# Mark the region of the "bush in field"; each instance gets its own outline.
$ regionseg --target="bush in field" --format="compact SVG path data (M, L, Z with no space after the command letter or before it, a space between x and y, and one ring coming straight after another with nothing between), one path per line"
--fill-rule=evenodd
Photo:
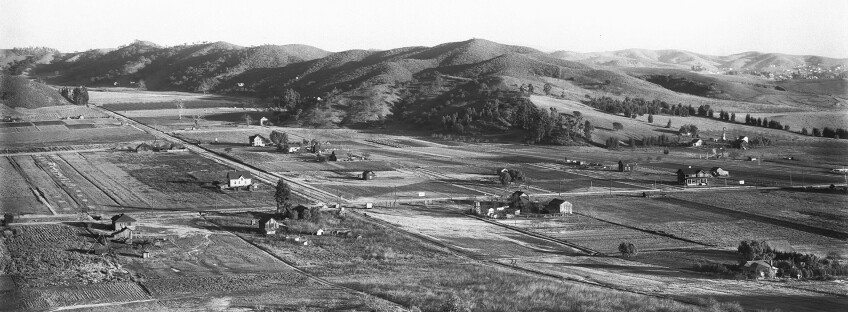
M439 311L444 312L472 312L473 305L471 302L464 300L456 295L457 294L452 294L450 298L442 305Z
M623 242L619 245L618 249L622 256L629 258L637 255L638 251L636 247L633 243L629 243Z
M613 122L613 129L617 131L618 130L623 130L623 125L621 123L617 122Z

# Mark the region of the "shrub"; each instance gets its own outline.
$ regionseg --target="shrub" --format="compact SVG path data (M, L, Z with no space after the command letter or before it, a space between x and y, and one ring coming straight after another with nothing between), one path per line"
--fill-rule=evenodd
M471 312L473 307L472 303L462 299L453 293L450 298L441 306L440 311L443 312Z
M617 131L617 130L621 130L623 129L623 125L621 123L617 122L613 122L613 129Z

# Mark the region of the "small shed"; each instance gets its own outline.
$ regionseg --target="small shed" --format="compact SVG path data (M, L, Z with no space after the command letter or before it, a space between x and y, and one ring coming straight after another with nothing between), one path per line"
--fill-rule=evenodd
M712 168L711 169L711 174L715 177L728 177L730 172L719 167L714 167Z
M572 208L572 203L565 201L561 199L553 199L546 205L545 210L548 213L558 213L571 214L573 213Z
M703 140L701 139L694 139L690 141L690 146L693 147L699 147L703 145Z
M747 261L742 268L744 274L755 279L766 278L775 278L777 272L777 268L772 266L768 261L764 260L756 260L752 261Z
M267 216L260 219L259 224L259 229L260 233L267 235L271 235L275 234L279 227L279 222L271 216Z
M128 228L132 229L134 227L133 225L137 220L129 216L122 213L123 214L113 216L111 219L112 221L112 229L116 231L120 230L124 228Z
M363 180L373 180L376 176L376 175L373 171L367 170L363 172L361 178Z
M263 147L270 143L270 141L266 138L258 134L256 134L252 136L249 136L249 144L250 146L259 147Z
M252 185L252 174L247 171L232 171L227 173L228 187L232 188L237 187L243 187Z

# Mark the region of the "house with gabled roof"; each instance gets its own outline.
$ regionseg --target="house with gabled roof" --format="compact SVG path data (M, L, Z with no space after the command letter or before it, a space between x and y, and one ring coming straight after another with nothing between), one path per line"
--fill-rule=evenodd
M279 227L279 223L276 219L271 216L265 216L259 220L259 231L263 234L267 235L271 235L275 234Z
M704 170L690 167L677 170L678 183L688 187L689 186L707 186L710 184L708 182L711 175Z
M244 187L252 185L252 174L247 171L231 171L227 173L228 187L232 188L239 187Z
M263 147L269 144L270 144L270 140L264 137L259 134L256 134L252 136L249 136L249 144L250 146L259 147Z
M137 220L129 216L122 213L123 214L113 216L111 219L112 221L112 229L116 231L120 230L124 228L128 228L132 229L134 227L133 225Z

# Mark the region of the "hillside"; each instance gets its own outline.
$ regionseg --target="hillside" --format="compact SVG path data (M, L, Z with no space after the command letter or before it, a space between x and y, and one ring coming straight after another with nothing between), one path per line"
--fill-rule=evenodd
M63 105L70 104L55 90L46 85L28 80L28 79L18 76L0 75L0 104L13 108L21 107L30 109L35 108Z
M304 45L267 45L247 48L223 42L217 42L169 47L162 47L150 42L137 41L113 50L92 50L84 52L63 54L60 58L46 65L38 67L37 74L47 78L51 83L67 85L112 86L125 86L158 90L170 90L200 92L205 92L216 86L221 78L232 76L250 70L265 68L274 68L327 56L330 52Z
M561 59L611 67L640 67L663 68L690 69L694 66L700 66L703 71L720 72L732 69L738 71L777 72L790 71L796 68L810 66L818 66L824 68L830 68L841 65L843 72L848 66L848 59L839 59L806 55L791 55L775 53L746 52L725 56L716 56L700 54L681 50L658 50L629 49L616 51L583 53L566 51L558 51L551 53L552 56Z

